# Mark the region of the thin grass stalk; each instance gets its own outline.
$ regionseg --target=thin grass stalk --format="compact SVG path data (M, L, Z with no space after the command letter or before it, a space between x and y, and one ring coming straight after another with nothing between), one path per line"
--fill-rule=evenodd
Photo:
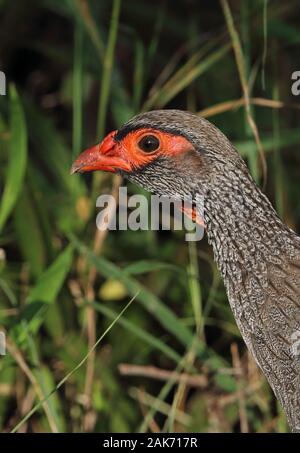
M204 322L202 310L202 301L201 286L199 280L199 269L197 255L197 247L195 242L189 242L188 246L189 250L189 261L188 272L190 276L188 280L188 284L190 297L194 313L196 329L196 333L199 338L204 342Z
M101 138L104 134L108 107L108 102L110 94L112 73L119 20L121 5L121 0L114 0L112 10L108 40L103 62L102 77L100 89L97 123L97 136ZM94 377L95 359L95 354L92 353L87 362L87 366L84 392L87 399L87 411L91 405L92 386ZM89 347L94 343L96 336L96 312L92 306L88 306L86 311L87 317L87 328ZM94 291L93 287L96 276L96 271L93 266L89 271L87 285L85 293L86 297L90 302L94 297ZM108 231L103 231L97 230L95 235L94 246L94 250L95 254L99 254L104 240ZM117 200L117 193L120 183L120 177L114 178L114 196ZM95 194L99 179L99 175L94 175L93 182L93 199L95 198ZM85 430L90 430L88 412L83 421ZM114 215L113 211L110 215Z
M249 18L250 10L250 0L245 0L241 6L241 39L243 47L243 56L245 77L247 80L248 91L249 97L249 110L250 114L254 117L254 112L253 105L250 101L251 91L254 85L250 85L251 63L251 38ZM250 171L254 179L258 184L259 180L258 153L258 149L254 147L253 152L249 153L247 157ZM246 136L250 138L253 135L252 130L248 120L248 113L247 108L245 108L243 112L244 118L244 128ZM244 98L245 101L244 106L246 107L248 100Z
M103 68L100 92L98 112L97 121L97 136L100 137L104 136L109 96L110 96L111 85L112 77L112 73L116 43L121 5L121 0L114 0L113 2L112 13L109 32L107 45L104 58L103 64Z
M262 67L262 79L261 77L263 91L264 90L266 89L266 84L265 71L267 56L267 34L268 30L267 23L267 12L268 0L263 0L263 46Z
M183 79L188 72L202 59L207 55L209 51L213 49L217 45L222 44L219 36L216 38L211 39L193 53L183 65L182 64L176 72L175 69L181 58L187 53L189 46L185 45L178 49L176 53L171 58L162 71L149 91L148 98L141 109L144 111L151 108L159 97L162 90L168 91L175 83Z
M138 113L140 107L143 89L144 75L144 50L143 43L137 38L135 46L135 60L133 78L133 106L135 113Z
M88 358L84 392L87 399L87 409L89 409L91 405L92 385L93 385L95 364L95 352L93 351ZM87 322L87 329L89 348L95 342L96 334L96 312L93 306L91 305L86 308ZM93 301L95 297L94 289L94 285L97 273L96 267L92 266L89 270L85 294L87 301ZM108 229L100 229L102 228L96 230L93 249L95 255L99 255L106 237L108 233ZM113 187L111 195L114 201L118 199L118 193L121 182L121 176L116 176L113 180ZM109 220L109 224L115 213L115 203L113 202L108 205L109 212L108 214ZM87 413L84 419L85 430L88 430L89 426L89 418Z
M225 45L220 49L216 50L189 69L186 65L178 70L182 73L182 77L178 77L177 73L157 92L143 104L142 110L146 111L153 107L162 108L178 94L187 87L203 73L208 70L211 66L222 58L229 50L231 46L229 45Z
M183 371L184 372L183 379L180 381L173 399L171 410L167 419L164 427L164 431L171 433L175 431L176 412L183 407L186 397L187 382L186 373L185 373L187 366L192 367L194 363L196 355L195 352L195 343L189 351L186 356L186 360Z
M155 404L155 397L145 392L141 392L141 390L137 388L133 388L129 390L129 395L133 398L142 402L144 405L152 407L153 404ZM176 408L175 415L175 420L181 424L188 427L191 422L191 416L180 410ZM160 412L166 416L168 416L172 410L172 406L161 400L158 408L159 412Z
M91 39L97 51L101 64L103 64L105 52L105 47L101 37L98 31L97 26L92 15L90 11L89 4L89 0L77 0L77 7L79 11L82 20Z
M74 43L73 73L73 139L72 160L73 162L75 157L81 152L82 148L82 115L83 93L83 27L81 21L75 20Z
M250 127L252 131L260 156L262 168L263 182L263 187L265 187L267 178L267 166L263 148L260 139L257 127L251 114L249 91L248 83L246 76L244 58L242 49L238 33L235 27L229 5L227 0L220 0L229 33L231 37L233 47L241 84L245 100L245 106L247 115L247 119Z
M226 101L225 101L204 109L196 113L202 116L208 118L222 113L229 112L237 110L242 107L244 107L246 102L244 97L239 99ZM270 99L254 97L249 99L250 104L262 107L265 107L275 109L287 108L296 109L300 109L300 104L289 104L279 100L280 99Z
M86 361L91 354L95 351L97 347L127 310L135 299L137 295L137 293L125 306L114 320L103 333L92 347L77 365L59 381L59 383L40 401L30 410L11 431L11 433L17 432L22 425L52 396L56 391L64 385L75 372L79 370Z
M279 111L273 110L272 118L274 139L274 158L273 162L275 181L275 198L276 208L280 217L283 218L284 214L284 192L283 169L282 160L281 156L280 147L280 134ZM275 84L273 88L273 96L276 100L278 97L278 86Z
M45 397L42 389L36 377L33 373L30 368L27 364L21 352L14 343L11 339L7 343L7 348L12 357L13 357L20 368L24 373L28 379L40 401L39 402L39 407L42 406L45 412L48 423L52 432L57 433L59 432L57 425L53 416L46 398ZM17 432L21 425L17 426L15 432Z
M157 397L153 402L153 404L151 408L146 415L138 431L140 433L146 432L157 411L158 411L162 401L164 401L167 396L176 382L176 375L181 372L184 368L186 364L186 353L176 367L174 371L174 375L171 375L162 388L159 393Z

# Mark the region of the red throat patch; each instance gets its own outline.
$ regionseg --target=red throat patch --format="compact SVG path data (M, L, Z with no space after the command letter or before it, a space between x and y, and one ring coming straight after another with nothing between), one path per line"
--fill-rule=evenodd
M195 207L188 207L184 205L183 204L181 208L183 213L188 217L195 223L196 223L204 228L205 228L205 224L203 218L199 216L199 215L197 212Z

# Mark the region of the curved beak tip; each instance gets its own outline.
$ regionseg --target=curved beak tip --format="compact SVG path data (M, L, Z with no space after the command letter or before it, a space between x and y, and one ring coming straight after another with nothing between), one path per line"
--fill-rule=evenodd
M79 173L80 171L81 165L76 164L76 162L74 162L71 167L70 170L70 175L72 175L76 173Z
M70 170L70 174L90 172L99 170L102 171L106 171L115 173L117 169L123 169L125 170L129 168L128 164L124 160L120 155L116 147L116 143L113 138L115 131L113 131L105 137L101 143L94 146L82 152L77 158L72 165Z

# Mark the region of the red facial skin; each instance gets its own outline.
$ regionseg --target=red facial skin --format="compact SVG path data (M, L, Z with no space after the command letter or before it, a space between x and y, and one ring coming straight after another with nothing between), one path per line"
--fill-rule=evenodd
M130 173L135 170L140 169L160 156L169 157L171 158L189 151L194 148L189 141L180 135L175 135L154 129L148 128L144 128L128 133L119 143L113 139L118 131L113 131L106 136L102 142L82 152L71 167L71 174L77 172L82 173L96 171L104 171L114 173L120 170ZM148 135L152 135L158 138L160 144L159 148L152 152L145 152L139 148L138 144L143 137ZM183 209L184 213L194 221L203 226L203 222L192 208L190 209Z
M94 146L81 153L72 166L71 173L79 172L82 173L100 170L114 173L119 170L130 172L141 168L155 159L160 156L167 156L171 157L184 152L191 150L192 146L187 139L178 135L176 136L165 132L144 128L131 132L123 138L120 142L116 142L113 138L117 131L114 131L107 135L101 143ZM149 153L143 151L139 148L138 144L142 138L147 135L154 135L159 139L160 145L158 149L153 152Z

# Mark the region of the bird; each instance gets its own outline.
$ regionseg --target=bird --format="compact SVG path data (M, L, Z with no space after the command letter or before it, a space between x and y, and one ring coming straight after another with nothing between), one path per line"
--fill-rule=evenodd
M243 339L283 408L292 432L300 432L300 236L282 222L271 203L253 179L244 160L227 137L212 123L198 115L187 111L165 109L146 112L136 115L117 130L111 132L98 144L81 153L71 167L71 173L82 173L101 170L119 174L154 194L183 199L188 196L195 200L201 196L203 200L202 206L193 205L200 223L204 224L209 243L212 247L215 261L224 282L230 306Z

